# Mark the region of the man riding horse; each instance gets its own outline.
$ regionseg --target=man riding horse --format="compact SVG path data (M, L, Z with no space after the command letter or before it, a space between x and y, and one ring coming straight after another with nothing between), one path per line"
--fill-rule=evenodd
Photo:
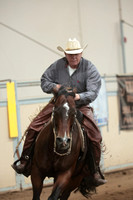
M82 49L79 41L74 38L73 40L71 39L68 40L65 50L62 47L58 46L57 49L63 52L66 56L51 64L43 74L41 78L41 87L44 92L49 93L53 93L58 91L61 86L68 86L72 88L76 88L77 91L75 95L75 103L77 108L78 114L78 118L80 118L82 128L83 128L87 135L89 140L91 143L94 166L93 172L94 184L97 186L104 184L106 181L101 173L99 166L101 155L101 143L102 139L101 134L95 121L93 115L92 108L88 105L92 102L97 98L101 85L101 78L99 73L96 68L91 62L87 60L82 57L82 53L86 46ZM54 105L54 101L51 100L41 111L34 119L31 123L26 131L26 137L24 145L22 154L20 160L21 163L19 165L13 164L12 166L16 172L20 174L24 174L28 163L31 158L31 149L35 142L36 138L38 134L44 126L44 124L50 120L52 112Z

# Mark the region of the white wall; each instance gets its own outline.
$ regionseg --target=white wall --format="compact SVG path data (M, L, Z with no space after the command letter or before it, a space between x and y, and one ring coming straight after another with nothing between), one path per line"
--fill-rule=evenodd
M88 43L88 47L84 52L84 56L92 61L97 67L101 74L118 74L123 72L121 49L121 43L119 13L119 7L118 0L67 0L37 0L22 0L0 0L0 21L5 24L45 45L60 54L56 48L59 45L65 46L66 42L69 37L75 37L79 39L83 45ZM0 80L3 79L10 78L16 80L32 80L34 79L39 80L44 70L54 61L61 56L55 53L54 53L7 28L0 24L0 69L3 71L0 74ZM133 30L132 28L124 24L124 31L127 41L125 49L127 69L127 73L132 73L132 60L133 40L132 36ZM122 10L122 15L124 20L132 24L133 24L133 17L132 13L133 5L133 0L121 0Z
M133 167L133 151L131 150L133 147L133 130L131 130L125 131L127 130L122 131L122 129L120 132L119 121L119 109L118 100L117 96L110 96L108 99L109 118L108 121L108 127L106 127L106 126L102 128L103 144L105 144L105 152L103 153L104 163L104 167L106 172L112 171L119 170L126 167Z

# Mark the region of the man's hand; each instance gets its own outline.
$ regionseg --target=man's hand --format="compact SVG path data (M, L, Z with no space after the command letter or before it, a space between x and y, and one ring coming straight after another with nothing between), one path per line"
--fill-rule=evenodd
M56 84L56 85L53 89L53 93L57 93L61 86L60 84Z
M75 101L80 99L80 95L76 93L75 96L74 101L75 99Z
M59 84L57 84L56 87L57 91L60 89L61 85Z

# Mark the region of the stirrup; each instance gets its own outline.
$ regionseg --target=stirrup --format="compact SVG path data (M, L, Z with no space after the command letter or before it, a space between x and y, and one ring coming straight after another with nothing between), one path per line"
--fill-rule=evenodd
M14 162L11 166L18 174L22 174L24 171L27 164L26 161L23 165L21 162L18 166L17 164L18 162L22 160L20 159L18 159L18 160ZM22 165L22 166L21 167L21 165Z
M11 165L14 170L19 174L22 174L24 172L29 160L29 156L27 155L25 156L24 156L17 160ZM20 164L18 166L17 163L20 162ZM22 160L23 162L22 164L21 162Z

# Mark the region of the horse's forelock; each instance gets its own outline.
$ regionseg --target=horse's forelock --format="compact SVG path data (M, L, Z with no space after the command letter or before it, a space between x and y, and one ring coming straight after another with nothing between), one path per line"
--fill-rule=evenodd
M67 102L67 97L66 99L65 95L62 95L58 97L55 104L56 107L61 106L65 103Z
M75 107L75 102L73 97L72 96L68 96L66 97L65 95L61 95L60 98L59 96L55 104L56 107L60 106L58 107L60 107L66 103L67 102L68 103L70 107Z
M62 86L59 90L56 98L55 106L56 108L59 107L63 106L66 102L67 102L70 107L75 108L75 103L74 99L75 95L75 91L74 93L73 90L69 88L69 89Z
M75 108L76 107L75 104L74 98L72 96L68 96L67 99L67 103L68 101L69 106Z

